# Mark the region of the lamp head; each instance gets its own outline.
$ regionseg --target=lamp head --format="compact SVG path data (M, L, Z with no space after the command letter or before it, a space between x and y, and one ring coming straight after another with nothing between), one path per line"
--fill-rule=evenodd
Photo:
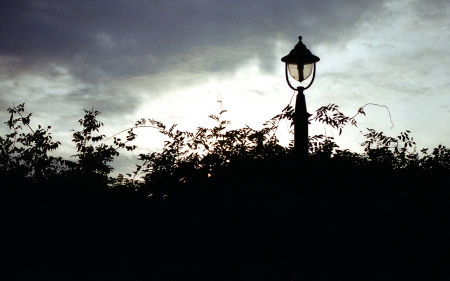
M313 69L314 64L320 60L320 58L312 54L310 50L306 48L306 46L301 42L302 38L303 37L299 36L299 41L294 48L290 52L288 55L281 58L281 61L286 63L288 69L291 76L296 80L300 82L304 81L306 79L310 76Z

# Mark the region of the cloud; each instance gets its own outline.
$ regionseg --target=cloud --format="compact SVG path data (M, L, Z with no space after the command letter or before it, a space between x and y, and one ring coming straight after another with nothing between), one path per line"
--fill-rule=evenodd
M114 78L147 74L153 74L170 69L176 65L186 64L210 71L218 71L239 65L243 57L261 56L263 61L272 56L275 41L279 39L293 41L300 33L310 38L308 42L335 42L347 39L351 36L351 32L370 11L379 9L382 2L356 0L350 1L264 1L260 3L247 1L153 1L68 1L30 0L26 1L7 1L3 6L0 16L0 29L7 31L0 34L0 56L20 59L20 63L9 62L16 65L15 72L39 68L46 64L56 63L67 67L74 75L83 80L91 81L106 76ZM195 64L200 56L203 60L217 61L217 63ZM224 64L222 49L228 55ZM347 36L343 35L343 30L348 30ZM218 48L216 52L208 52L214 48Z
M264 1L260 3L241 1L100 1L78 1L23 0L3 2L0 14L0 41L1 97L5 104L35 101L48 107L58 104L76 109L89 107L93 105L103 107L105 113L117 114L138 107L141 95L134 90L142 86L123 82L138 77L147 77L146 98L157 98L159 94L183 83L199 83L211 74L226 78L250 61L259 61L260 71L273 72L280 66L279 42L287 42L283 52L289 51L295 43L298 35L304 35L309 44L345 41L369 12L379 7L381 2L371 3L357 0L349 1ZM157 77L168 77L162 80Z
M355 0L273 0L252 1L186 0L182 1L98 0L85 1L15 0L4 0L0 7L0 119L8 118L4 113L8 106L24 102L36 121L53 126L54 131L73 129L85 109L94 108L102 112L101 119L105 121L105 126L112 126L111 133L133 124L137 117L157 118L163 122L185 124L194 127L209 114L214 113L217 93L221 93L233 125L240 126L236 121L258 124L278 113L288 103L292 93L284 82L283 66L279 59L288 53L297 42L297 36L301 35L308 48L321 58L315 84L306 92L309 111L331 102L339 104L341 109L352 114L361 106L368 102L386 104L391 110L396 126L419 130L428 121L428 129L438 132L433 138L448 139L449 131L426 116L433 116L436 105L448 104L449 49L450 31L448 20L450 9L448 1L389 0L377 1ZM439 119L446 120L448 116L446 109L441 109ZM422 114L420 127L414 120L418 118L417 112ZM376 115L370 124L374 124L378 120Z

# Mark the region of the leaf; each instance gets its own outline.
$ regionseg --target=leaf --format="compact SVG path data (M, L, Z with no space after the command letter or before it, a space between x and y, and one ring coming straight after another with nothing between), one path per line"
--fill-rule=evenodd
M8 123L9 128L11 129L13 126L13 113L11 113L10 119Z

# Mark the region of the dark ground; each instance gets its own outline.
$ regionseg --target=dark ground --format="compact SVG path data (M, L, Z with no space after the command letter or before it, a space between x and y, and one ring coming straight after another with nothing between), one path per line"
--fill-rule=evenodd
M186 187L162 187L161 194L168 191L169 197L162 201L159 193L147 200L135 192L103 189L79 182L61 182L38 188L31 186L2 187L0 196L1 234L1 257L0 269L2 280L267 280L450 280L449 208L450 188L448 173L436 175L416 173L354 170L351 174L334 169L312 169L308 172L290 170L252 169L241 178L224 175L211 181Z

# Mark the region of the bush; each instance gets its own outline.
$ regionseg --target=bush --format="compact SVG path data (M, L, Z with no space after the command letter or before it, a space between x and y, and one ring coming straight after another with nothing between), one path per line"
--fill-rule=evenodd
M0 139L0 173L2 177L0 211L2 222L2 255L8 258L0 266L3 279L32 279L39 275L48 279L99 280L113 279L192 280L310 280L361 279L400 280L441 275L447 272L448 217L450 150L441 144L430 153L425 149L419 154L408 130L393 138L368 128L363 154L339 149L333 138L320 135L310 137L308 165L299 165L291 144L286 148L279 144L275 134L280 120L292 121L293 108L289 106L258 130L247 127L236 130L226 130L228 121L222 119L223 111L217 116L209 116L218 123L212 128L198 128L195 133L181 131L154 120L140 120L132 127L108 139L99 132L103 124L97 120L100 113L91 109L78 122L83 128L72 135L77 151L73 161L47 155L61 144L51 139L50 127L33 129L30 125L31 114L24 116L24 103L7 111L12 115L6 124L12 132ZM133 130L139 127L149 127L168 137L161 152L141 153L135 172L113 178L109 176L113 169L110 164L123 150L130 151L137 147L129 144L137 137ZM348 124L356 126L355 118L343 115L335 104L319 108L309 121L325 123L340 131ZM127 135L123 141L118 136L125 131ZM365 114L362 107L357 114Z

